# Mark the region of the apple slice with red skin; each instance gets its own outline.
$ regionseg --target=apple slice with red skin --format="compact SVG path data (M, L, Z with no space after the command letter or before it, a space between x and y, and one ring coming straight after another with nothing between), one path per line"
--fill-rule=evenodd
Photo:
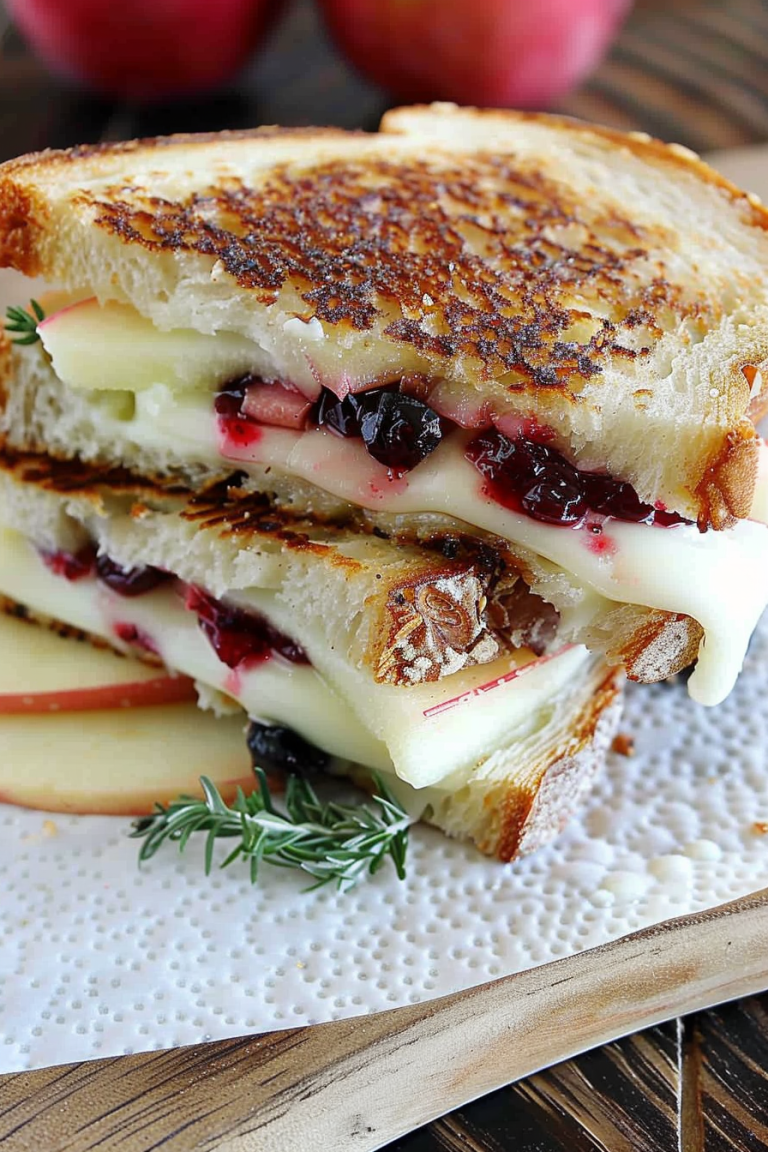
M86 641L63 637L50 630L28 622L4 616L0 620L0 714L75 712L120 708L155 706L197 700L192 680L159 667L121 656L105 648L97 648Z
M277 0L218 0L214 4L203 0L134 0L127 4L106 3L100 0L14 0L9 5L16 23L36 52L56 72L111 97L142 101L200 94L227 81L244 65L281 12L283 5Z
M541 0L534 4L516 0L362 0L320 0L326 22L339 47L359 70L404 101L450 100L473 106L543 108L568 91L597 65L629 9L631 0Z
M145 681L134 681L126 683L52 692L42 692L8 693L0 695L0 715L35 713L97 711L107 709L155 706L181 702L195 702L196 694L193 682L185 676L164 674Z
M249 792L256 785L245 740L245 714L218 718L188 702L145 708L115 709L90 712L0 716L0 802L57 813L133 816L151 813L156 803L168 803L184 794L201 795L199 776L210 776L228 803L234 798L238 786Z
M227 801L234 798L238 785L249 791L255 784L244 734L245 713L219 718L196 707L192 682L71 637L64 637L42 627L0 615L0 801L58 813L141 815L152 811L155 802L167 803L182 794L200 795L199 776L209 775ZM188 702L178 702L182 690Z

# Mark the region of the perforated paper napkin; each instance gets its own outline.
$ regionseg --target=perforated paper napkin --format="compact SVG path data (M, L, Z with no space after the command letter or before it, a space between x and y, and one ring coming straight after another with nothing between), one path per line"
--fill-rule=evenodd
M344 896L329 889L308 893L301 875L268 868L256 889L236 866L205 879L198 845L180 857L169 847L139 871L136 841L127 839L128 822L118 818L54 816L56 835L42 814L0 805L0 1072L156 1048L372 1012L430 998L580 951L665 918L707 908L768 884L768 879L768 724L768 619L755 636L743 675L728 702L711 711L689 702L683 685L630 689L622 729L636 737L635 757L614 756L580 815L552 847L511 865L499 865L425 827L413 829L406 882L400 884L388 869Z

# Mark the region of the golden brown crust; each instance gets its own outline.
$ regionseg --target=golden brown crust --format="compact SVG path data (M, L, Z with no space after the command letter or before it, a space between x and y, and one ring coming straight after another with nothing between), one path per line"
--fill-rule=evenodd
M47 174L58 169L64 169L74 163L133 155L177 147L188 149L200 148L212 143L237 141L248 142L260 139L291 138L344 137L364 134L330 127L288 127L266 125L255 128L202 133L180 133L129 140L78 145L67 149L47 149L23 155L0 163L0 183L21 173Z
M384 323L384 336L429 358L469 357L478 362L486 379L499 379L512 393L533 387L573 395L617 357L628 361L649 357L653 344L672 323L712 321L712 306L693 296L687 299L657 259L665 235L569 193L534 165L490 152L477 152L457 160L447 156L399 161L369 157L317 163L306 169L275 165L255 188L227 182L173 202L125 185L79 193L79 200L94 213L95 224L128 245L138 245L153 253L189 253L215 259L238 285L269 306L288 283L300 285L299 294L312 315L329 324L363 331ZM601 300L602 321L592 321L573 299L581 293ZM560 229L582 231L576 245L553 238ZM659 269L651 283L644 269L652 255ZM635 347L638 328L645 332L641 348Z
M403 130L399 125L401 114L407 119L413 113L429 115L437 108L444 114L469 115L480 120L542 123L567 133L602 139L644 160L658 161L694 175L699 180L722 189L734 200L744 202L753 215L753 222L768 230L768 210L756 195L744 191L708 164L695 152L683 145L665 142L642 131L627 132L572 117L551 113L460 107L448 104L419 105L388 111L382 118L381 131L398 135Z
M621 678L610 669L571 727L567 741L561 748L552 750L549 757L536 766L536 772L509 784L504 799L489 795L489 803L498 805L498 825L491 824L491 836L478 844L480 850L505 862L538 848L558 834L571 816L573 809L592 777L612 736L618 717L617 709L621 690Z
M697 490L700 510L699 525L703 532L709 525L716 530L722 530L732 526L739 519L749 517L758 471L759 449L759 439L753 425L745 419L738 427L730 432L715 457L706 469Z
M314 315L327 323L365 330L384 320L386 337L432 357L470 356L480 362L486 378L500 378L512 392L533 386L577 395L584 382L598 376L613 358L646 358L662 332L687 320L699 325L716 319L711 301L684 296L659 256L668 238L662 228L639 225L632 216L572 194L534 163L487 150L455 157L438 152L401 161L367 155L304 165L274 164L254 188L229 179L209 183L179 201L151 195L122 176L114 186L83 187L74 199L93 210L97 228L154 253L192 253L217 260L237 284L269 305L288 281L300 284L300 296ZM40 271L33 224L41 209L14 178L71 162L160 148L204 146L217 137L181 137L44 154L0 166L0 201L6 205L5 247L0 260L26 271ZM662 156L735 193L729 183L674 150L556 118L508 114L508 121L538 119L564 131L601 136L637 153ZM573 299L581 293L601 299L602 322L590 323ZM236 133L221 139L251 141L264 133ZM582 233L577 241L560 241L558 231ZM644 268L650 260L656 270L651 280Z
M629 679L643 683L654 683L671 676L692 664L697 657L704 632L700 624L690 616L628 604L615 606L594 621L584 637L584 641L590 649L602 654L609 664L623 666Z
M696 660L705 632L698 622L689 616L656 610L648 610L639 623L623 641L612 646L606 654L609 661L622 664L629 679L643 683L653 683L673 675L688 667Z
M12 181L0 180L0 267L11 267L30 277L36 277L44 273L40 244L47 212L44 200L35 194L33 190L18 186Z

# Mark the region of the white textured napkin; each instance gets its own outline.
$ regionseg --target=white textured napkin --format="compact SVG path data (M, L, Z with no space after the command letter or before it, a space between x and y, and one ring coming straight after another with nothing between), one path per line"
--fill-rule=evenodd
M253 889L238 864L205 879L198 845L180 858L170 846L139 872L136 841L127 840L125 819L54 816L55 835L42 814L0 805L0 1072L162 1047L367 1013L429 998L585 949L663 919L715 905L768 884L768 809L768 618L757 632L739 685L724 706L708 711L688 701L683 685L630 689L622 730L636 737L635 757L614 756L583 810L554 846L509 866L498 865L424 827L413 830L407 882L400 884L389 868L344 896L328 889L308 894L301 875L265 868L260 886Z

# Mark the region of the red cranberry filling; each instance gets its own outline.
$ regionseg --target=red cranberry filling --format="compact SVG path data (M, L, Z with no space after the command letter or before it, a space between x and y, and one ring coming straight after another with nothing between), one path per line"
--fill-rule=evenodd
M126 622L117 622L114 626L114 631L117 637L125 643L130 645L136 648L144 650L155 655L159 655L158 647L147 633L132 623Z
M214 401L214 408L217 414L228 419L236 419L242 415L242 406L245 395L246 387L253 377L245 376L227 383L217 394Z
M447 422L417 396L400 391L396 384L348 395L341 401L330 389L323 388L319 400L311 407L300 394L279 384L268 385L249 374L230 382L217 394L213 407L225 426L230 439L240 444L251 443L260 424L301 429L309 424L330 428L341 436L361 439L370 455L395 473L401 474L413 468L438 446L445 433Z
M551 524L578 525L590 511L626 521L667 526L688 522L677 514L657 509L641 501L630 484L602 474L579 471L552 447L520 437L511 440L495 429L489 429L474 438L467 446L466 455L485 479L485 489L497 502L515 511L523 511L535 519Z
M185 606L197 614L200 626L221 661L231 668L235 668L245 661L254 662L265 660L276 654L293 663L309 663L307 655L299 645L275 628L260 614L222 603L194 585L186 588Z
M315 424L329 427L343 437L361 438L369 455L399 475L412 469L437 447L444 435L443 421L435 411L415 396L400 392L397 386L388 386L348 395L342 401L327 389L323 389L314 411Z
M82 579L92 573L95 561L95 548L89 544L75 553L70 553L61 550L55 551L39 550L40 557L51 572L72 582Z
M95 565L98 578L115 592L123 597L136 597L152 590L159 585L172 579L172 574L152 566L139 566L127 569L120 566L107 555L99 554L96 559Z

